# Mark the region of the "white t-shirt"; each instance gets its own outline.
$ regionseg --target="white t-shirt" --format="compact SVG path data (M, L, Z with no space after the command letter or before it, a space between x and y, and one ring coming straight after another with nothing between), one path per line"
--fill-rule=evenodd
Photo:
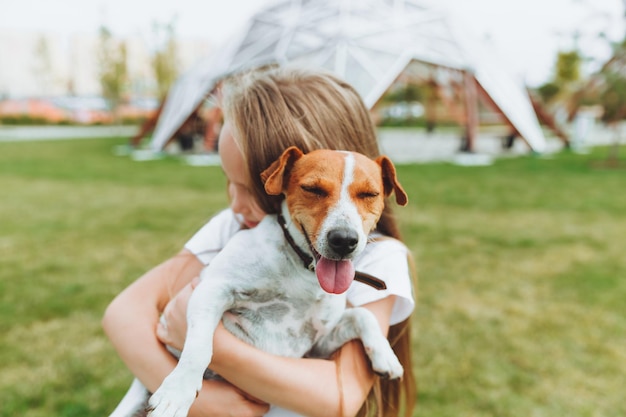
M409 317L414 307L411 282L407 260L408 250L402 242L388 238L369 243L362 254L354 261L355 269L381 279L386 283L387 289L380 291L360 282L354 281L347 293L348 302L353 306L359 306L382 299L390 295L396 295L396 302L393 309L390 324L394 325ZM185 248L198 257L201 262L206 265L215 257L228 241L240 228L240 224L231 209L226 209L215 216L207 223L185 244Z
M362 254L354 262L355 270L377 277L385 282L387 289L383 290L377 290L363 283L354 281L347 293L347 300L353 306L359 306L383 299L390 295L395 295L396 299L390 320L390 325L394 325L408 318L414 309L414 301L409 269L407 260L408 250L402 242L394 239L385 238L368 244ZM228 241L241 227L234 213L230 209L226 209L215 216L206 224L185 244L185 248L198 257L201 262L206 265L215 257ZM293 417L298 415L274 406L266 416L279 417Z

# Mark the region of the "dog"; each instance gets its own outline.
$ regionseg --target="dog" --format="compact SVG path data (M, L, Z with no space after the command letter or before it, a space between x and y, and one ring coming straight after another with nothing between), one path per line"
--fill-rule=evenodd
M255 228L241 231L234 235L221 252L201 273L201 280L190 298L187 311L188 329L185 343L178 364L149 400L150 417L185 417L202 385L203 375L212 358L213 333L220 321L237 337L265 351L282 356L327 358L349 340L358 339L362 341L374 372L386 378L400 378L403 373L403 368L382 332L374 315L365 308L346 308L345 294L356 275L352 260L362 252L383 211L385 198L394 193L397 204L405 205L409 199L397 179L394 165L387 157L381 156L373 160L361 154L343 151L319 150L305 154L296 147L290 147L261 174L266 192L271 195L284 195L279 215L267 215Z

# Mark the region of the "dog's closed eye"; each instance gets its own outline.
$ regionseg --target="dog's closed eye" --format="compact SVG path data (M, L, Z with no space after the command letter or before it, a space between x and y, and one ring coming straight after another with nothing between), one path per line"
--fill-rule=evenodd
M360 199L368 199L375 198L379 196L379 193L374 191L362 191L357 194L357 197Z
M322 188L318 186L312 185L302 185L301 188L304 191L310 194L312 194L318 197L326 197L328 196L328 192Z

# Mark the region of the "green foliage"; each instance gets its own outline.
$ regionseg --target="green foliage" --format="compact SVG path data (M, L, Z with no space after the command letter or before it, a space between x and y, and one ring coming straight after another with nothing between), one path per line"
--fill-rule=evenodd
M582 57L576 49L571 51L563 52L564 51L559 52L557 57L555 79L555 83L561 86L565 86L569 84L574 83L580 80L581 74Z
M460 167L442 163L398 166L398 175L410 198L409 206L395 209L407 243L417 259L420 284L413 340L420 394L416 416L586 416L609 417L626 415L622 387L626 386L626 318L623 237L626 226L623 171L590 169L590 160L606 156L606 149L597 149L593 155L560 154L551 159L528 157L500 160L490 167ZM0 364L0 417L106 416L123 396L132 378L101 331L100 318L111 299L142 273L178 251L184 243L207 219L227 204L224 176L218 167L189 167L174 158L139 163L113 154L113 147L127 143L123 138L115 139L0 143L0 188L4 193L0 210Z
M554 82L548 82L538 87L537 91L541 98L544 103L549 103L558 96L561 90L559 86Z
M602 80L602 85L600 95L600 102L604 108L603 121L610 123L619 121L626 118L626 39L622 42L614 47L614 54L612 58L602 69L598 75Z
M159 40L159 44L153 54L152 59L152 65L157 83L157 89L158 97L165 97L171 86L177 78L179 73L177 52L175 30L175 22L173 21L168 24L163 24L153 23L154 38Z
M77 125L84 126L84 123L67 120L52 121L48 119L39 117L35 117L25 114L18 115L10 115L0 116L0 125L13 126L30 126L53 125L59 126L62 125ZM122 117L115 121L115 124L122 125L140 125L146 120L145 116L134 116L130 117ZM103 123L99 121L97 121L89 124L93 125L98 125Z
M407 102L422 101L426 94L423 90L429 88L426 86L422 86L410 83L409 83L397 88L393 89L386 93L381 99L382 102L386 103Z
M623 120L626 116L626 78L620 75L611 74L607 74L605 78L607 85L600 95L600 100L604 108L602 120L609 123Z
M97 58L100 83L103 97L107 100L111 109L115 112L120 103L127 88L128 80L127 57L127 51L126 44L115 39L108 28L101 26L99 32L99 41L100 41Z
M35 117L25 114L21 114L17 115L6 115L0 116L0 125L42 125L57 124L56 122L52 122L45 118L39 117ZM64 124L68 123L64 121L58 124Z
M574 50L569 52L559 51L557 56L554 74L551 80L540 86L537 90L538 93L544 103L550 103L560 99L566 99L571 94L574 89L579 88L579 83L581 76L582 57L578 51Z
M601 70L592 76L589 82L574 95L573 101L577 106L588 105L598 105L602 106L603 110L601 118L603 122L610 124L624 120L626 117L626 40L613 45L613 55L610 60L605 63Z
M384 127L397 127L401 128L405 127L412 128L419 128L427 130L429 128L429 124L428 120L424 117L413 117L401 118L383 117L377 126ZM449 120L442 119L437 121L436 125L438 130L441 130L443 128L454 128L458 127L458 122Z

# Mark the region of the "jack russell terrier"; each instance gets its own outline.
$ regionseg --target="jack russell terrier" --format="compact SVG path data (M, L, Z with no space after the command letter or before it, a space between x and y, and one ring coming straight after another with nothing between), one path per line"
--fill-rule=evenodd
M201 273L201 281L190 297L187 314L188 328L185 344L177 366L150 399L150 416L155 417L182 417L186 415L202 385L203 374L211 361L214 331L221 319L227 329L242 340L273 354L294 357L308 356L326 358L348 341L360 338L376 374L389 378L402 377L403 369L372 313L364 308L346 308L345 294L356 275L352 260L362 252L384 208L384 199L394 193L398 205L407 204L407 195L397 180L394 164L383 155L374 160L353 152L319 150L304 154L297 147L290 147L261 175L267 194L284 196L280 214L266 216L255 228L238 232ZM376 284L384 286L382 281L366 276Z

